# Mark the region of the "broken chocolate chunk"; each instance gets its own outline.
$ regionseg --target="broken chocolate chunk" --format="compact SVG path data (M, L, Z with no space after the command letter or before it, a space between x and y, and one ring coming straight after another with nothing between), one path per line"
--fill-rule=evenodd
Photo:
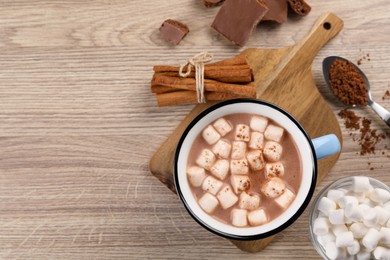
M231 41L235 44L240 46L244 46L249 39L250 36L257 25L268 11L269 10L265 3L261 0L226 0L222 6L217 14L211 27L219 33Z
M180 22L175 20L169 19L165 21L164 22L159 29L160 31L160 36L166 41L171 43L175 45L179 44L182 39L188 34L189 30L187 26Z
M223 3L226 0L203 0L203 4L207 7L214 7L219 5Z
M289 5L292 10L297 14L301 16L305 16L306 15L311 11L311 7L303 0L288 0Z
M288 7L287 0L263 0L266 4L268 6L269 10L265 15L262 20L265 21L273 21L279 23L283 23L287 21L288 9Z

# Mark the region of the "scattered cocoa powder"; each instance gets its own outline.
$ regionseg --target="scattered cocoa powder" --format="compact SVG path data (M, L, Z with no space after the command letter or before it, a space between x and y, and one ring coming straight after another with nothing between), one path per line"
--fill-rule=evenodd
M363 77L362 77L357 69L354 64L346 60L337 59L330 64L329 73L329 79L332 91L337 98L342 102L347 105L368 105L366 84Z
M384 94L382 98L382 100L389 99L390 99L390 92L388 89Z
M363 57L358 59L357 62L358 65L361 65L364 59L365 61L367 59L369 62L371 59L370 58L370 54L368 53L364 55L363 56Z
M338 115L344 120L345 127L348 129L354 129L358 130L360 127L360 123L359 121L361 117L357 116L353 111L346 109L342 110L341 110ZM350 133L351 135L353 134L351 133Z

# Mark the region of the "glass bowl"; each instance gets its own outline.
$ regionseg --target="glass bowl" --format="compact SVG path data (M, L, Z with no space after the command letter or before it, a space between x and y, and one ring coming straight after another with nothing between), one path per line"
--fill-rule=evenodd
M317 236L314 234L313 229L314 220L318 217L319 211L317 210L319 202L322 197L326 196L329 190L342 188L348 191L352 191L352 181L354 177L364 177L366 176L350 176L352 177L347 177L339 179L330 184L322 189L316 197L314 201L310 210L309 221L309 226L310 238L316 250L320 256L324 259L330 259L326 255L324 247L321 245L317 239ZM369 177L367 177L369 179L370 183L373 188L381 188L386 190L390 192L390 188L384 183L376 179Z

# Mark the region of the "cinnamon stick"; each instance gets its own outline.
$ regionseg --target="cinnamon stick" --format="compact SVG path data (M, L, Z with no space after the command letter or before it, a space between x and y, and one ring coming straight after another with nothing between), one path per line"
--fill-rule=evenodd
M218 81L207 79L205 79L204 82L205 91L212 92L221 92L236 95L250 97L256 97L256 90L254 86L249 84L245 85L234 84L224 83ZM155 74L153 78L151 83L152 87L158 85L168 87L181 89L186 90L196 91L196 80L192 78L187 78L171 77L160 74Z
M197 96L196 92L192 91L185 90L183 91L178 91L169 93L157 94L156 96L158 105L161 107L164 106L168 106L180 104L191 103L196 103L197 101ZM217 92L207 92L206 91L205 96L207 100L215 101L219 101L236 98L245 97L245 96L236 95L232 94Z

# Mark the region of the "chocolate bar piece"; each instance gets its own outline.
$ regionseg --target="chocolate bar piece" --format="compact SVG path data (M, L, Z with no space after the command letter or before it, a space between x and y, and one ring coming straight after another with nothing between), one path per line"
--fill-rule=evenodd
M226 0L203 0L203 4L207 7L212 7L217 6L223 3Z
M179 44L182 39L188 34L189 30L187 26L180 22L175 20L169 19L165 21L164 22L159 29L160 31L160 35L164 40L169 42L175 45Z
M267 5L269 9L269 10L265 15L262 20L265 21L273 21L279 23L283 23L287 21L288 9L288 7L287 0L263 0Z
M228 39L237 45L244 46L249 39L251 34L257 25L268 11L266 4L261 0L226 0L222 6L217 14L211 27Z
M288 0L289 5L292 10L297 14L301 16L305 16L306 15L311 11L311 7L303 0Z

